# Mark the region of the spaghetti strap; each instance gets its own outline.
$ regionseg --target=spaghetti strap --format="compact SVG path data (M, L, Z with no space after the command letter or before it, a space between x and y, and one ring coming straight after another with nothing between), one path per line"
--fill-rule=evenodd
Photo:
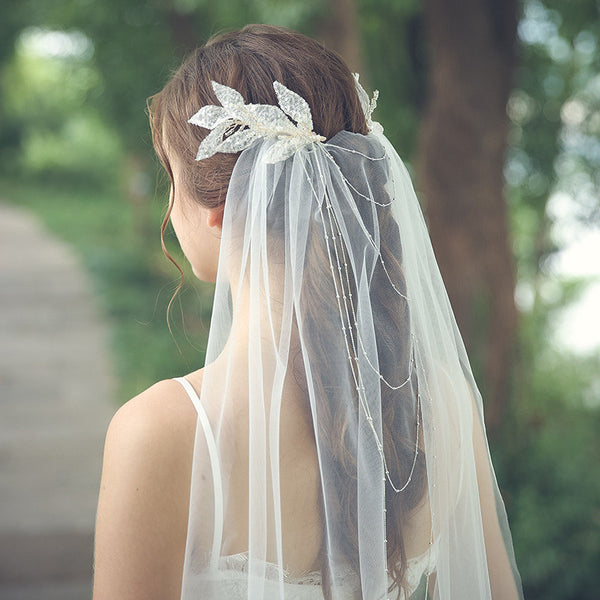
M222 541L223 527L223 500L221 471L219 463L217 444L206 412L195 390L188 380L184 377L179 377L173 379L180 383L188 395L196 410L204 432L210 460L213 479L215 523L211 556L210 560L212 568L217 569Z

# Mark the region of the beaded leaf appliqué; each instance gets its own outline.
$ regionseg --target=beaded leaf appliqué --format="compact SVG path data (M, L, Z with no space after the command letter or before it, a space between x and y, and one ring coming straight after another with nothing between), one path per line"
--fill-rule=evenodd
M377 105L377 101L379 94L378 90L374 90L372 98L370 98L365 90L359 82L359 73L353 73L360 102L364 112L369 131L376 133L383 133L383 128L379 122L372 120L372 115Z
M266 163L274 163L285 160L303 146L325 141L324 137L313 132L313 122L309 105L303 98L277 81L272 82L278 99L279 106L260 104L246 104L241 94L232 88L213 81L212 85L216 95L222 106L210 105L204 106L188 120L189 123L212 130L199 146L196 161L208 158L219 152L232 153L240 152L248 147L259 137L271 139L275 142L267 151L264 159Z

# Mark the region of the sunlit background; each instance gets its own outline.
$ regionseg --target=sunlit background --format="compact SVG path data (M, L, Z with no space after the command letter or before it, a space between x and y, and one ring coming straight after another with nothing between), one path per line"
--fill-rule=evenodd
M189 48L206 40L214 32L253 21L286 25L335 44L334 11L351 10L349 48L369 87L382 91L377 117L417 178L419 130L426 104L428 61L422 2L418 0L345 0L290 2L279 0L150 0L25 0L21 2L0 1L0 204L22 212L71 249L91 283L93 300L106 331L114 397L105 399L111 410L157 380L201 367L211 305L211 286L193 283L187 270L185 287L172 312L172 332L166 323L166 306L178 282L178 274L161 253L158 233L167 195L167 182L153 156L145 100L159 90ZM516 553L528 599L593 600L600 589L600 184L600 15L597 0L524 0L519 3L518 62L506 110L510 124L504 167L504 187L516 274L515 299L519 320L507 410L491 436L492 452L513 532ZM39 595L28 583L29 571L16 568L0 551L0 597L84 598L90 573L78 573L82 587ZM183 266L172 232L167 232L166 243ZM0 409L8 411L12 396L0 397ZM65 580L67 571L57 569L46 576ZM0 386L11 375L0 371ZM16 251L11 261L26 260ZM0 543L8 539L0 526Z

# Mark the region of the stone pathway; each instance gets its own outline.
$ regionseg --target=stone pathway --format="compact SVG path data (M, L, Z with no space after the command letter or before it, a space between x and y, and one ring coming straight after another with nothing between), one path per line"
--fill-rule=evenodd
M93 532L104 437L113 410L114 383L107 353L106 331L99 317L88 278L70 248L47 232L30 212L0 203L0 599L5 600L83 600L91 598Z

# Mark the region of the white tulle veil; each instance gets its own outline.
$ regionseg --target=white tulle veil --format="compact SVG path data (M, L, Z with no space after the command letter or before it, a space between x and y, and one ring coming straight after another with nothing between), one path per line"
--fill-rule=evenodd
M198 160L218 152L241 152L233 171L226 198L216 287L200 401L205 411L198 417L182 595L185 600L233 598L329 598L334 599L433 598L443 600L513 599L522 597L504 506L497 487L486 440L481 401L434 256L427 230L407 169L377 124L370 121L373 106L358 87L371 130L367 136L343 131L327 141L313 133L307 104L284 87L276 87L281 106L244 105L234 90L214 84L222 107L204 107L190 122L213 130L200 147Z

